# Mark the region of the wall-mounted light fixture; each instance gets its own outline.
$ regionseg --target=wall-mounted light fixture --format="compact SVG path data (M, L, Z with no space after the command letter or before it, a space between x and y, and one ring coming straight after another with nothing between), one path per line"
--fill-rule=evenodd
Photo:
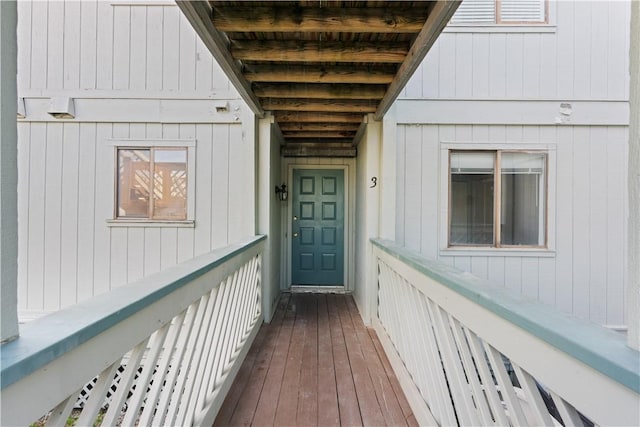
M26 114L25 103L24 98L20 97L17 100L17 117L18 119L22 119L26 118Z
M52 116L57 119L71 119L75 118L75 113L74 102L73 98L65 97L52 97L50 103L48 113Z
M288 197L288 193L286 184L283 183L281 186L275 186L275 193L277 198L281 201L287 201Z

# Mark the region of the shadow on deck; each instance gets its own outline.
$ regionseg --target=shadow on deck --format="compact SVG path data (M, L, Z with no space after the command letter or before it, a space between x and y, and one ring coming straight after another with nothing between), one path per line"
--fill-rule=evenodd
M321 294L284 294L271 324L263 325L215 421L215 426L242 425L267 426L323 426L340 425L389 426L418 425L375 332L365 327L351 295Z

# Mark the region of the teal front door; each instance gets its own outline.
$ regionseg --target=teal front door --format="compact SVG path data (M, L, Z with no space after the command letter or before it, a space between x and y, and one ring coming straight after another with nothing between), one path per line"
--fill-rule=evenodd
M344 285L344 170L318 170L296 169L293 171L292 224L292 285Z

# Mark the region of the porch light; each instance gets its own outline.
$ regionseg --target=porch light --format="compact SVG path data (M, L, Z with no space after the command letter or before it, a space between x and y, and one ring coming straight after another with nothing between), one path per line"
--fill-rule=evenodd
M55 97L50 99L51 100L48 112L50 115L57 119L71 119L75 118L75 113L74 102L73 98L65 97Z
M286 186L287 185L283 183L281 186L275 186L275 193L277 198L281 201L287 201L288 197L288 192Z

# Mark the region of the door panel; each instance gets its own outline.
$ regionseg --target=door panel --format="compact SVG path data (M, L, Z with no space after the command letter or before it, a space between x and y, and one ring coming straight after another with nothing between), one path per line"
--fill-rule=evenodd
M292 285L344 285L344 170L317 170L297 169L293 171L292 204L293 223L292 228Z

